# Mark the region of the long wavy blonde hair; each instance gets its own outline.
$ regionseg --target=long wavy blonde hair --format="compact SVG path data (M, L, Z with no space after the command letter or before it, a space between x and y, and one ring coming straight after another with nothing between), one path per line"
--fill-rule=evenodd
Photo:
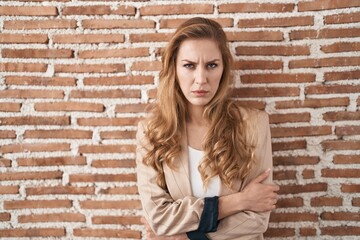
M204 157L198 168L204 183L205 188L212 177L219 175L220 179L227 187L232 188L235 180L244 178L248 173L254 162L254 144L246 122L242 118L239 108L234 101L230 99L230 87L232 83L231 71L233 60L228 45L226 36L220 24L212 20L197 17L185 21L176 31L162 55L162 70L160 71L157 101L152 106L151 113L148 118L145 134L151 147L143 160L144 164L151 166L158 172L157 184L166 190L166 185L163 167L164 161L171 169L176 169L176 160L181 152L181 140L185 131L185 123L188 116L187 101L181 90L176 77L176 60L179 47L184 40L191 39L210 39L216 42L222 54L224 69L217 92L213 98L205 107L204 116L211 125L203 143Z

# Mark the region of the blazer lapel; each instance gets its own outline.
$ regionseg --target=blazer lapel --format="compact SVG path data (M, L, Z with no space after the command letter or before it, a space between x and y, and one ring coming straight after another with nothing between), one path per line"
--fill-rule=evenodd
M192 194L190 179L189 169L188 154L188 150L187 135L185 130L182 135L183 137L181 140L181 148L182 150L180 154L175 163L176 169L172 169L165 164L164 165L164 171L167 182L169 192L174 200L180 199L187 196L191 196Z

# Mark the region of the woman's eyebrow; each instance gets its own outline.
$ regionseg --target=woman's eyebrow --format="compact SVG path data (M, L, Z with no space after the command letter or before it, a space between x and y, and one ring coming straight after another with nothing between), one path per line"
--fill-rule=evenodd
M181 61L189 62L192 63L196 63L196 61L192 61L187 59L182 59ZM220 61L220 59L214 59L212 60L206 62L208 63L213 62Z

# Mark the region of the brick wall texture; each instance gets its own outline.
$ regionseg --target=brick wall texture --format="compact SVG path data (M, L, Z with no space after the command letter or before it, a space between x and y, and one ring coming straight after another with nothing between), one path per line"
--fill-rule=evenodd
M208 17L218 21L226 31L235 60L234 72L235 84L234 97L242 104L264 110L270 114L274 162L274 180L281 187L278 208L272 213L268 230L265 235L267 239L357 239L360 234L360 54L360 0L194 0L188 1L40 0L0 1L0 238L96 239L101 238L128 239L143 239L144 230L140 221L141 207L136 186L135 157L135 140L136 124L145 115L145 108L156 96L161 51L177 26L186 19L196 16Z

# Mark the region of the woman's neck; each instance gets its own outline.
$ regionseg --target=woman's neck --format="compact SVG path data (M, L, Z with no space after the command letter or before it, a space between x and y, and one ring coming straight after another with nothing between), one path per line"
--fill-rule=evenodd
M206 121L203 115L204 111L204 107L202 106L196 106L190 105L192 106L188 106L189 115L188 115L189 117L187 121L190 124L198 126L204 126L206 123Z

